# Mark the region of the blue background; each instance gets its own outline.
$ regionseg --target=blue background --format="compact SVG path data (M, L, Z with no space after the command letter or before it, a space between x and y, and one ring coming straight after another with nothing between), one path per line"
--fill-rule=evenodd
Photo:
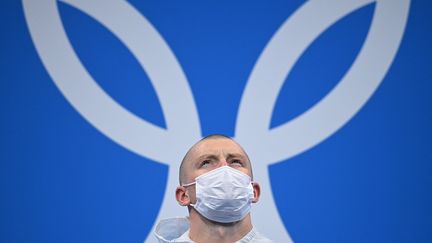
M49 76L37 54L28 31L20 1L1 1L0 6L1 19L0 56L0 242L142 242L149 233L158 212L165 190L167 167L132 153L105 137L80 116L63 97ZM392 65L378 90L350 122L328 139L304 153L270 167L270 176L279 212L294 241L299 242L432 242L432 129L431 62L432 52L431 3L427 1L412 1L407 27L399 50ZM200 117L202 134L223 133L233 136L239 102L250 73L260 53L279 27L304 1L206 1L129 1L153 24L175 53L190 83ZM97 22L78 10L60 2L59 8L66 31L81 60L98 83L116 100L129 110L158 126L166 127L158 99L147 76L127 48L111 33ZM283 124L312 106L336 84L352 63L367 33L374 8L373 3L347 16L323 33L302 56L285 82L274 111L271 128Z

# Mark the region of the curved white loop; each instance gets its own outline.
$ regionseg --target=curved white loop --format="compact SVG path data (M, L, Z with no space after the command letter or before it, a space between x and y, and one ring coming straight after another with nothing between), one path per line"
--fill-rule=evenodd
M84 118L104 134L129 150L156 161L167 163L177 162L180 155L195 141L200 138L200 129L198 116L192 94L185 76L173 53L159 34L143 16L125 1L117 0L95 0L91 1L81 0L64 0L69 4L86 13L101 23L118 37L129 49L147 73L159 98L167 126L167 130L161 128L141 119L121 106L106 93L93 79L82 64L73 49L64 30L55 0L42 0L38 1L24 0L23 5L26 19L33 40L40 57L53 80L66 98ZM170 153L165 152L165 148L170 148Z
M253 214L261 219L253 223L259 229L261 228L277 242L292 242L290 236L283 230L284 226L277 210L274 198L271 194L270 183L268 172L268 164L290 158L314 146L335 132L349 120L365 103L381 82L391 63L399 46L408 16L409 0L394 1L390 0L377 1L371 26L368 35L362 48L350 69L340 82L331 92L312 108L293 120L275 129L269 130L269 125L276 100L285 79L295 63L310 44L330 26L346 15L373 1L311 1L307 2L284 23L265 48L251 74L241 101L236 127L236 138L250 154L250 158L254 160L254 173L262 183L263 192L269 190L267 194L263 194ZM272 218L271 228L266 220L270 214Z
M326 1L311 1L307 2L283 24L265 48L252 72L241 101L236 128L236 139L266 160L261 162L269 164L290 158L316 145L334 133L353 117L371 96L384 77L397 51L404 31L409 9L409 0L377 0L373 18L369 32L363 46L352 66L340 82L335 86L331 92L310 109L294 119L270 131L269 126L276 100L285 79L295 63L301 55L314 40L329 27L346 15L359 8L375 1L367 0L347 1L331 0Z

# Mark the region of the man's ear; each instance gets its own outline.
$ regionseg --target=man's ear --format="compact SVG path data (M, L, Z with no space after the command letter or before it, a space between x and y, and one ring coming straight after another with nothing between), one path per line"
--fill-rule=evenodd
M190 199L185 187L181 186L178 186L175 193L177 202L182 206L188 206L190 203Z
M260 197L260 193L261 191L260 186L257 182L253 182L252 186L253 184L254 197L252 201L254 203L258 202Z

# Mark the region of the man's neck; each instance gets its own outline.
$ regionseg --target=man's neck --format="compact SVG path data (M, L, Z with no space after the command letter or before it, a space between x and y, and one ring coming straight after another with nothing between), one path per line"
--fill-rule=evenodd
M194 242L201 243L232 243L237 241L241 239L252 230L252 225L250 215L247 215L243 220L233 223L227 223L227 224L210 221L199 214L195 211L191 209L190 216L190 229L189 236Z

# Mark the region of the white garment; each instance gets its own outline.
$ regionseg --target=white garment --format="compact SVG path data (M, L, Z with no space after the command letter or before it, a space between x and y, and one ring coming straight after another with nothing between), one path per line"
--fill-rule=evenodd
M155 234L156 238L158 239L160 243L195 243L189 237L189 222L188 218L172 218L166 219L160 221L156 227ZM235 243L274 243L274 242L266 238L261 235L253 229L240 240Z

